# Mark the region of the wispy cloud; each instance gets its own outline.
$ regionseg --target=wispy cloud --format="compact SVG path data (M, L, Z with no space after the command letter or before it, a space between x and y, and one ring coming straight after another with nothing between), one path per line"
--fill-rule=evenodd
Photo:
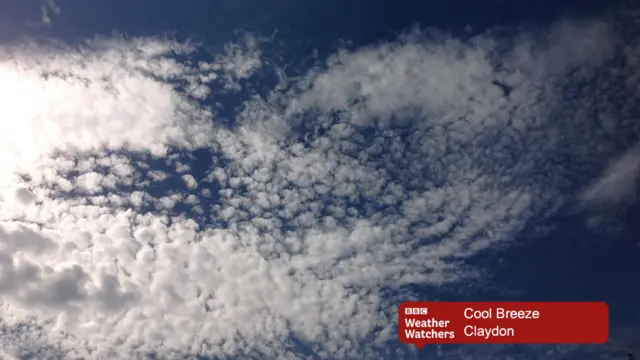
M41 0L41 4L40 8L41 12L41 20L42 24L47 25L51 25L51 15L59 15L61 12L61 10L54 0Z
M586 189L581 196L582 201L584 206L603 208L630 205L636 200L637 192L640 186L639 182L640 176L640 145L635 145L630 149L614 161L605 169L604 174Z
M0 64L0 115L0 169L0 259L3 331L11 335L28 327L30 336L11 336L7 349L35 354L50 346L70 357L137 358L153 353L166 357L188 354L250 358L304 358L315 354L336 358L378 357L394 337L395 303L411 295L405 285L430 284L435 286L478 275L464 260L498 243L511 242L531 219L550 215L572 195L568 190L589 180L592 164L605 164L622 144L608 141L620 134L638 134L638 126L627 121L640 95L631 87L619 90L618 77L637 77L637 69L622 60L632 52L607 21L562 21L548 29L522 33L508 40L485 34L467 41L421 32L408 33L397 40L359 49L343 50L265 96L246 99L230 126L220 126L202 99L216 99L216 93L234 89L264 65L259 44L248 38L240 45L230 45L210 63L192 64L179 62L172 53L191 54L199 49L164 39L116 38L90 42L81 48L36 44L3 48ZM208 151L213 164L204 176L187 164L193 150ZM612 108L614 94L617 110L593 117L586 114ZM394 357L411 356L401 348Z

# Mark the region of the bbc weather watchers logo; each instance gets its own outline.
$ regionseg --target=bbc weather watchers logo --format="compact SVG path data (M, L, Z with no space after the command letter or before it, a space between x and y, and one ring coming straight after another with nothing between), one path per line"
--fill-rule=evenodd
M408 307L404 309L404 314L407 315L427 315L428 313L428 308L423 308L425 307L419 308L412 307Z

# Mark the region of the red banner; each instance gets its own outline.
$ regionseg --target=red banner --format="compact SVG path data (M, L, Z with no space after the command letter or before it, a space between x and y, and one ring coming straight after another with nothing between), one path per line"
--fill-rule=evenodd
M407 344L415 344L420 348L428 344L600 344L607 342L609 329L608 306L603 302L406 302L399 305L398 331L400 342Z

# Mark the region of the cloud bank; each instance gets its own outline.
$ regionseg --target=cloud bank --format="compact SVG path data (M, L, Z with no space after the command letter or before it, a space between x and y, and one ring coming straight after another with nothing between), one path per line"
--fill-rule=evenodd
M568 20L506 38L488 33L464 41L438 33L414 31L389 42L356 49L344 49L267 93L250 95L236 110L232 124L217 121L216 96L233 91L265 67L256 39L228 45L218 57L196 63L182 59L199 49L162 38L106 38L73 48L58 44L28 44L2 47L0 63L0 188L0 308L6 356L86 358L143 358L152 354L165 358L198 355L226 358L313 358L411 357L411 351L387 347L395 340L395 305L410 296L409 284L441 285L480 275L464 260L494 246L511 242L530 221L553 214L628 145L640 131L634 119L638 97L636 61L639 47L617 32L613 19ZM211 166L202 170L194 160L204 154Z

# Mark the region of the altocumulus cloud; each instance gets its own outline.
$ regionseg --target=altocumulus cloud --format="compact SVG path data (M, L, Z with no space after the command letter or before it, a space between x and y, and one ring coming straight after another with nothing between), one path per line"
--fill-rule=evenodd
M259 40L249 36L206 63L181 60L198 49L163 38L102 38L74 48L59 44L25 44L2 47L0 63L0 188L0 283L3 350L7 356L50 358L169 358L193 355L249 358L380 357L394 337L396 302L412 295L404 289L410 284L440 285L479 275L463 261L496 244L512 241L531 220L551 215L570 200L577 186L587 185L608 162L633 144L622 136L640 132L633 118L639 98L637 60L639 47L617 31L614 19L562 21L548 28L522 32L509 38L488 34L464 40L416 30L391 41L353 50L344 49L262 96L249 96L237 110L233 121L222 124L206 104L218 94L236 90L265 66ZM204 176L192 170L190 159L205 150L213 163ZM394 357L411 356L401 351Z

